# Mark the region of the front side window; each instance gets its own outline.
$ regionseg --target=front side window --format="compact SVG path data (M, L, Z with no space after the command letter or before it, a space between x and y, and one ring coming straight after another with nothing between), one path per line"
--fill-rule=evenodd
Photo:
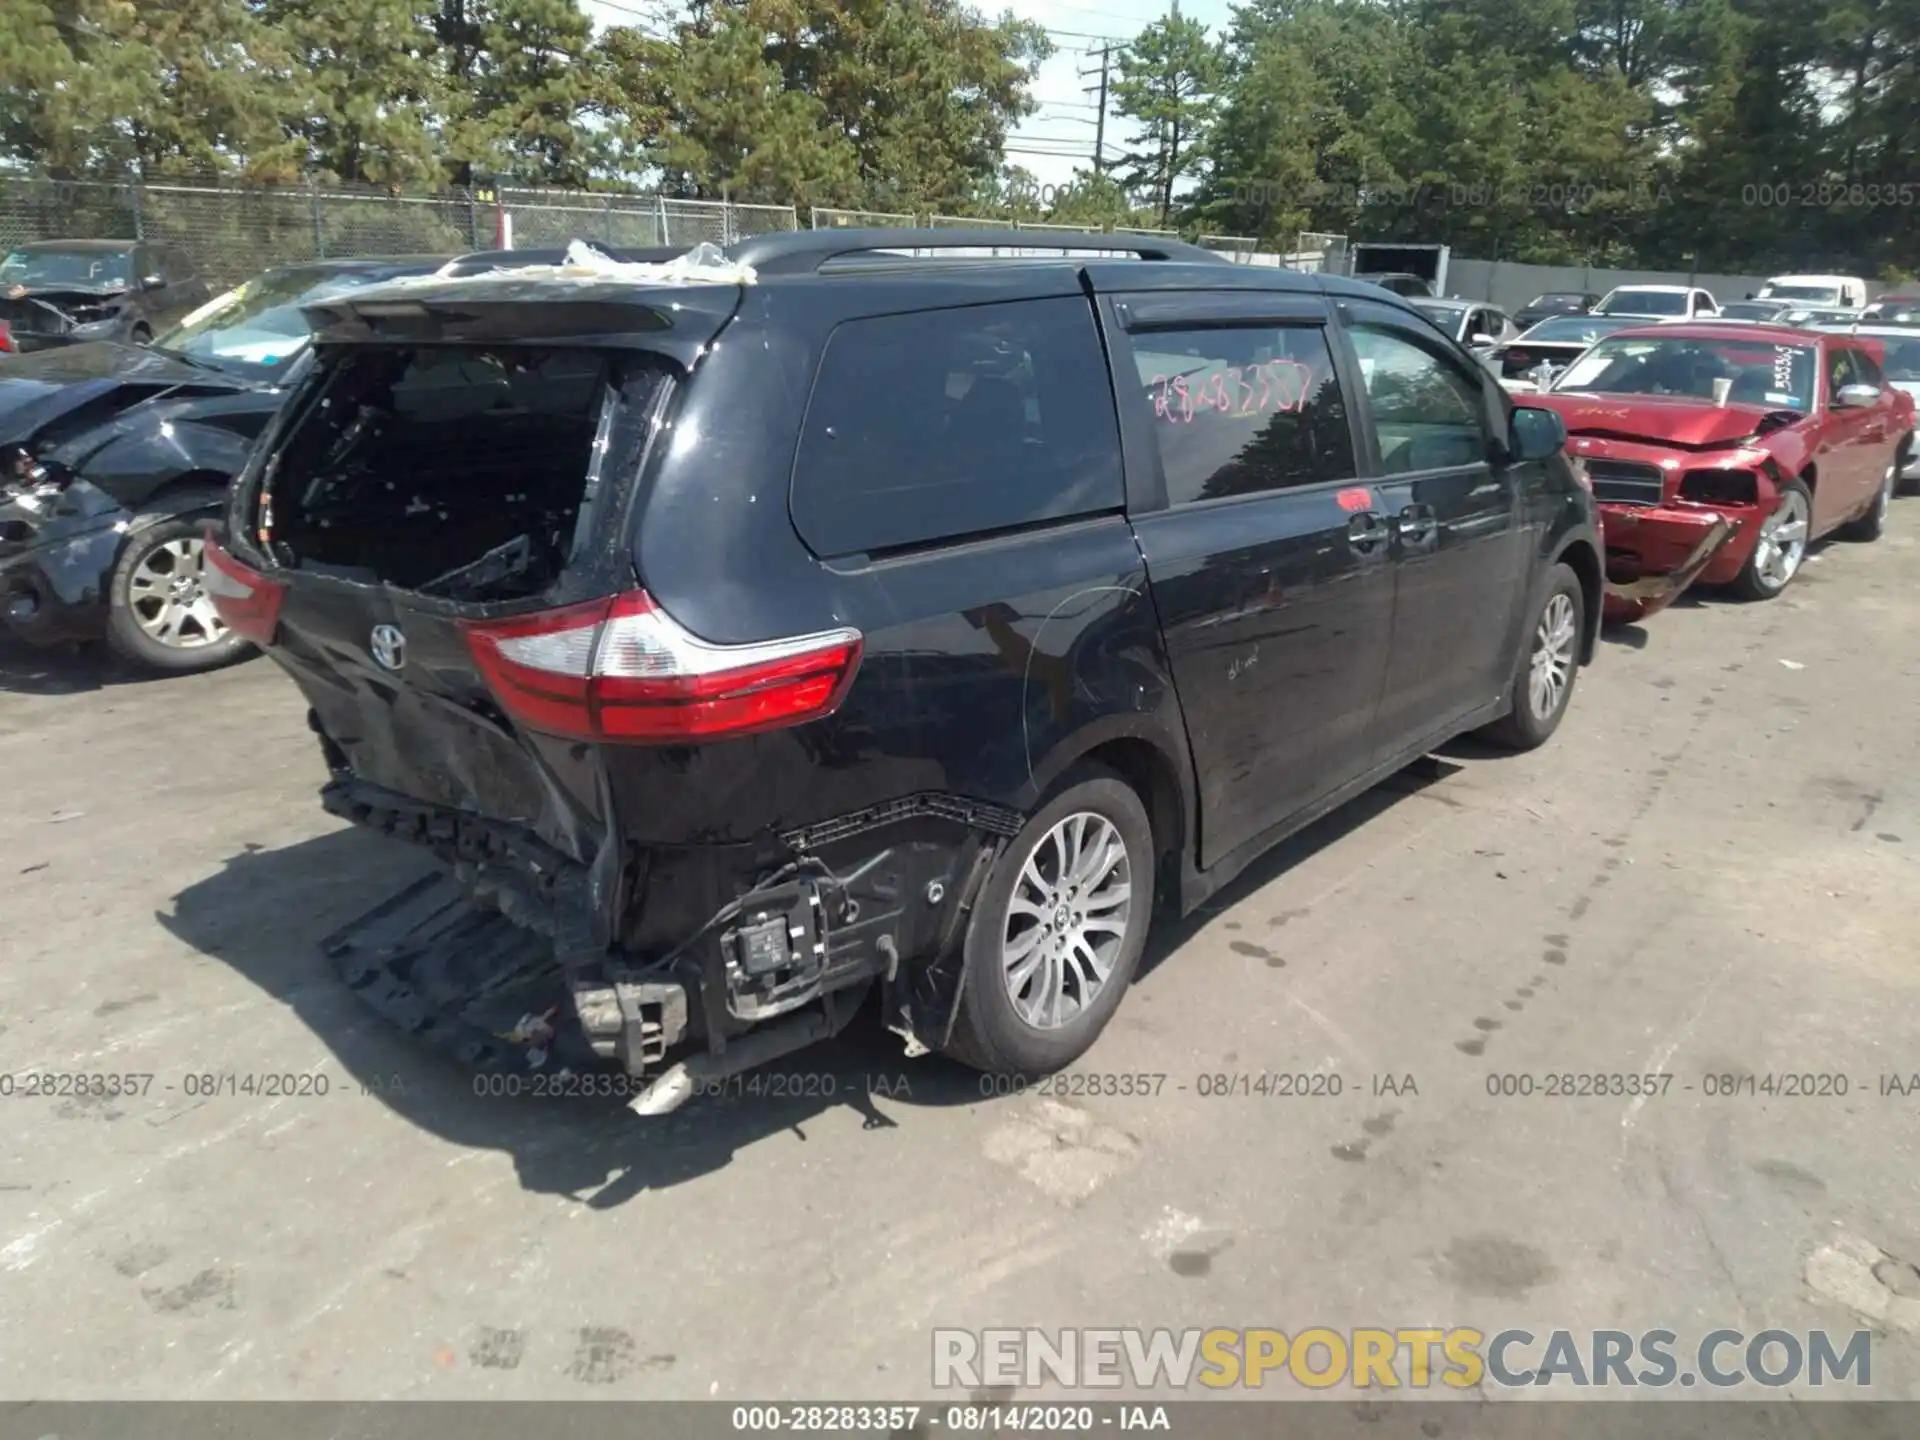
M1836 348L1829 352L1828 377L1828 390L1830 398L1837 395L1845 387L1862 383L1856 355L1848 349Z
M1486 462L1488 450L1480 390L1472 381L1428 350L1386 330L1360 326L1353 333L1384 473L1390 475L1459 467Z
M1117 422L1105 359L1086 299L1060 298L939 310L850 321L837 327L825 349L804 424L792 480L791 511L802 538L819 555L869 554L1122 508L1124 491Z
M1264 493L1353 477L1355 465L1349 420L1324 332L1319 326L1258 326L1145 331L1132 336L1142 405L1150 411L1171 505Z

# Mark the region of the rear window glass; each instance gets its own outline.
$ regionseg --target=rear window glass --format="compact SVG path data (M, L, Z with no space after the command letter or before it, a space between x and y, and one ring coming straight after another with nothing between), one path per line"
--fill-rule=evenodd
M1355 466L1348 418L1323 332L1318 327L1255 327L1146 332L1133 338L1144 404L1151 407L1170 502L1175 505L1262 493L1354 476Z
M835 330L825 350L800 441L792 487L792 511L799 533L816 554L838 555L887 551L1122 507L1123 477L1112 392L1088 301L1063 298L932 311L846 322Z

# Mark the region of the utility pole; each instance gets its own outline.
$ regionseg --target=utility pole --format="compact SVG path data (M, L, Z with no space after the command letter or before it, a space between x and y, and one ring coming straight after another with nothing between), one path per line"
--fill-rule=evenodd
M1097 93L1096 133L1093 166L1096 177L1104 174L1104 135L1110 88L1109 82L1111 57L1125 47L1109 41L1100 50L1087 53L1099 58L1098 85L1083 87L1083 93ZM1086 79L1094 72L1084 69L1079 74Z

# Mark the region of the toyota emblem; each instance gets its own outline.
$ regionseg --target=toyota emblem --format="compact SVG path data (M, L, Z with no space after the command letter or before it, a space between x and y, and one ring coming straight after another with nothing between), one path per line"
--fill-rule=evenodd
M399 628L391 624L384 623L375 626L371 632L370 645L372 656L379 665L390 671L399 671L405 663L406 640Z

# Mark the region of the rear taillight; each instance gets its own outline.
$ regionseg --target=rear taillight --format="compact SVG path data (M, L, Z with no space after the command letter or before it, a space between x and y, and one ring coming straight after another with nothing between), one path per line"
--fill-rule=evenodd
M205 537L204 551L207 564L204 574L205 589L215 608L231 629L253 643L265 646L273 641L286 588L239 562L220 545L210 526Z
M528 728L573 738L632 743L677 743L733 737L800 724L832 713L845 697L859 665L863 637L851 628L746 645L713 645L688 633L641 590L598 601L501 621L466 622L463 627L476 664L501 705Z
M0 352L14 352L14 345L9 322L0 319Z

